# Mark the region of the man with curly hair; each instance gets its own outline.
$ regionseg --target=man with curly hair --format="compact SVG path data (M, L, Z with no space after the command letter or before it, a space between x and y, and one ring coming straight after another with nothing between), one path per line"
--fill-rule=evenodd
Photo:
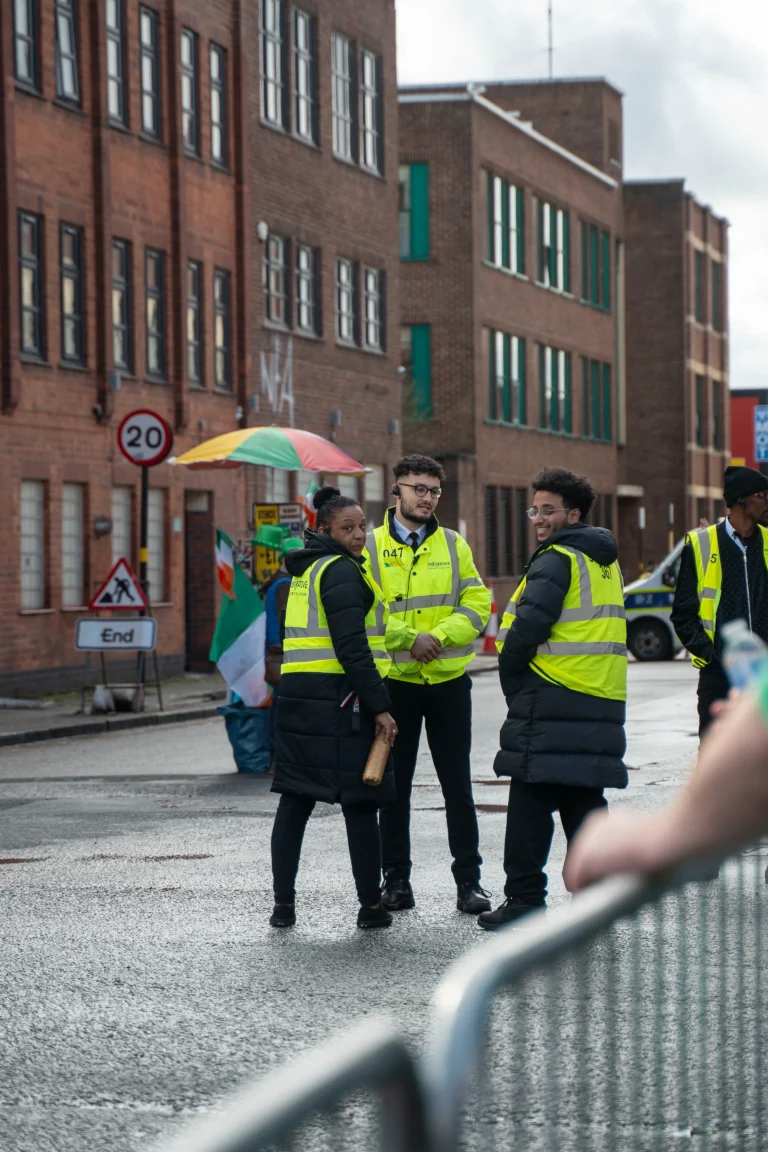
M626 622L616 540L608 530L586 524L596 494L588 480L562 468L546 468L533 480L533 503L528 513L536 528L538 545L506 609L498 639L500 680L509 707L494 768L497 775L510 777L504 862L506 901L498 908L478 916L480 927L495 930L545 906L547 893L545 867L554 830L553 812L558 811L569 842L589 812L607 805L602 791L607 787L626 788L628 778L623 759L627 667Z

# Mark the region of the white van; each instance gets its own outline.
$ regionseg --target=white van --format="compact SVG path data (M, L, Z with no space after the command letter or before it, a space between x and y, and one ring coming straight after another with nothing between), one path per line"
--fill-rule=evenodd
M682 648L671 624L671 614L676 584L685 540L683 538L657 567L637 580L625 586L624 595L628 634L628 648L638 661L656 661L673 659Z

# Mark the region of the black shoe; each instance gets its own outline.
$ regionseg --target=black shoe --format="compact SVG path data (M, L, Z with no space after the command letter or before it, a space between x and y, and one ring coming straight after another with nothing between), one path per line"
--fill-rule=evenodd
M382 893L381 902L388 911L394 911L415 908L415 901L410 883L407 879L393 877L395 878L386 879Z
M380 904L373 908L363 905L359 909L357 920L357 927L363 929L383 928L391 926L393 919L392 915Z
M295 908L295 904L275 903L269 922L272 927L285 927L294 926L296 921Z
M545 903L535 904L527 903L519 897L509 897L495 910L482 913L478 918L478 926L489 931L494 931L499 929L545 907Z
M490 894L481 888L477 882L470 881L457 886L457 909L461 912L475 915L491 911Z

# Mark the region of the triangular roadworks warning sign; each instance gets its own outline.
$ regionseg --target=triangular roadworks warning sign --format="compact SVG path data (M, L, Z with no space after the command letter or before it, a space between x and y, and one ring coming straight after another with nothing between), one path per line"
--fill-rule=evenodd
M148 607L147 599L136 577L125 559L120 559L114 566L106 580L92 598L88 605L90 610L141 610Z

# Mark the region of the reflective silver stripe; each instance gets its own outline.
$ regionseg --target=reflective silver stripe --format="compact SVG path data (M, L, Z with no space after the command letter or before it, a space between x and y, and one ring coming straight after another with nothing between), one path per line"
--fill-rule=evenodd
M593 603L591 581L587 561L583 553L577 550L558 545L558 549L575 557L579 573L580 595L581 607L591 607Z
M604 655L627 656L627 645L616 642L572 642L550 641L538 648L538 653L542 655L569 656Z
M328 628L323 629L319 627L311 629L309 627L305 628L296 626L286 627L284 636L285 640L316 638L330 638L330 633Z
M517 602L511 598L505 609L504 615L509 615L515 618L517 611Z
M454 610L453 615L462 615L468 618L478 632L482 631L484 627L483 621L478 612L471 608L464 606L460 606Z
M416 609L443 606L454 606L454 600L452 594L428 595L410 597L406 599L390 601L389 608L391 613L400 614Z
M390 654L386 650L371 649L371 654L374 660L385 660L389 662L391 658Z
M376 540L374 532L368 532L366 536L366 548L368 552L371 571L372 576L376 584L380 587L382 586L381 580L379 559Z
M442 648L440 655L437 659L440 660L459 658L470 655L474 655L474 649L471 644L462 648Z
M607 604L584 608L564 609L558 619L562 622L584 622L602 618L625 618L625 610L623 605Z
M456 606L459 601L460 582L458 557L456 539L457 535L455 531L448 529L444 529L444 533L451 563L451 603Z
M497 644L499 642L503 643L508 633L509 628L501 628L498 633L496 639Z
M470 587L484 587L482 579L478 577L474 576L472 577L468 577L460 580L459 588L460 592Z
M285 651L283 659L286 663L303 662L332 661L339 663L334 650L332 646L329 648L311 648L293 649Z
M718 590L713 588L704 588L699 594L699 600L708 599L715 600L718 594Z
M695 534L698 538L701 552L702 574L706 573L707 567L710 561L711 551L711 544L709 530L705 528L697 530Z

